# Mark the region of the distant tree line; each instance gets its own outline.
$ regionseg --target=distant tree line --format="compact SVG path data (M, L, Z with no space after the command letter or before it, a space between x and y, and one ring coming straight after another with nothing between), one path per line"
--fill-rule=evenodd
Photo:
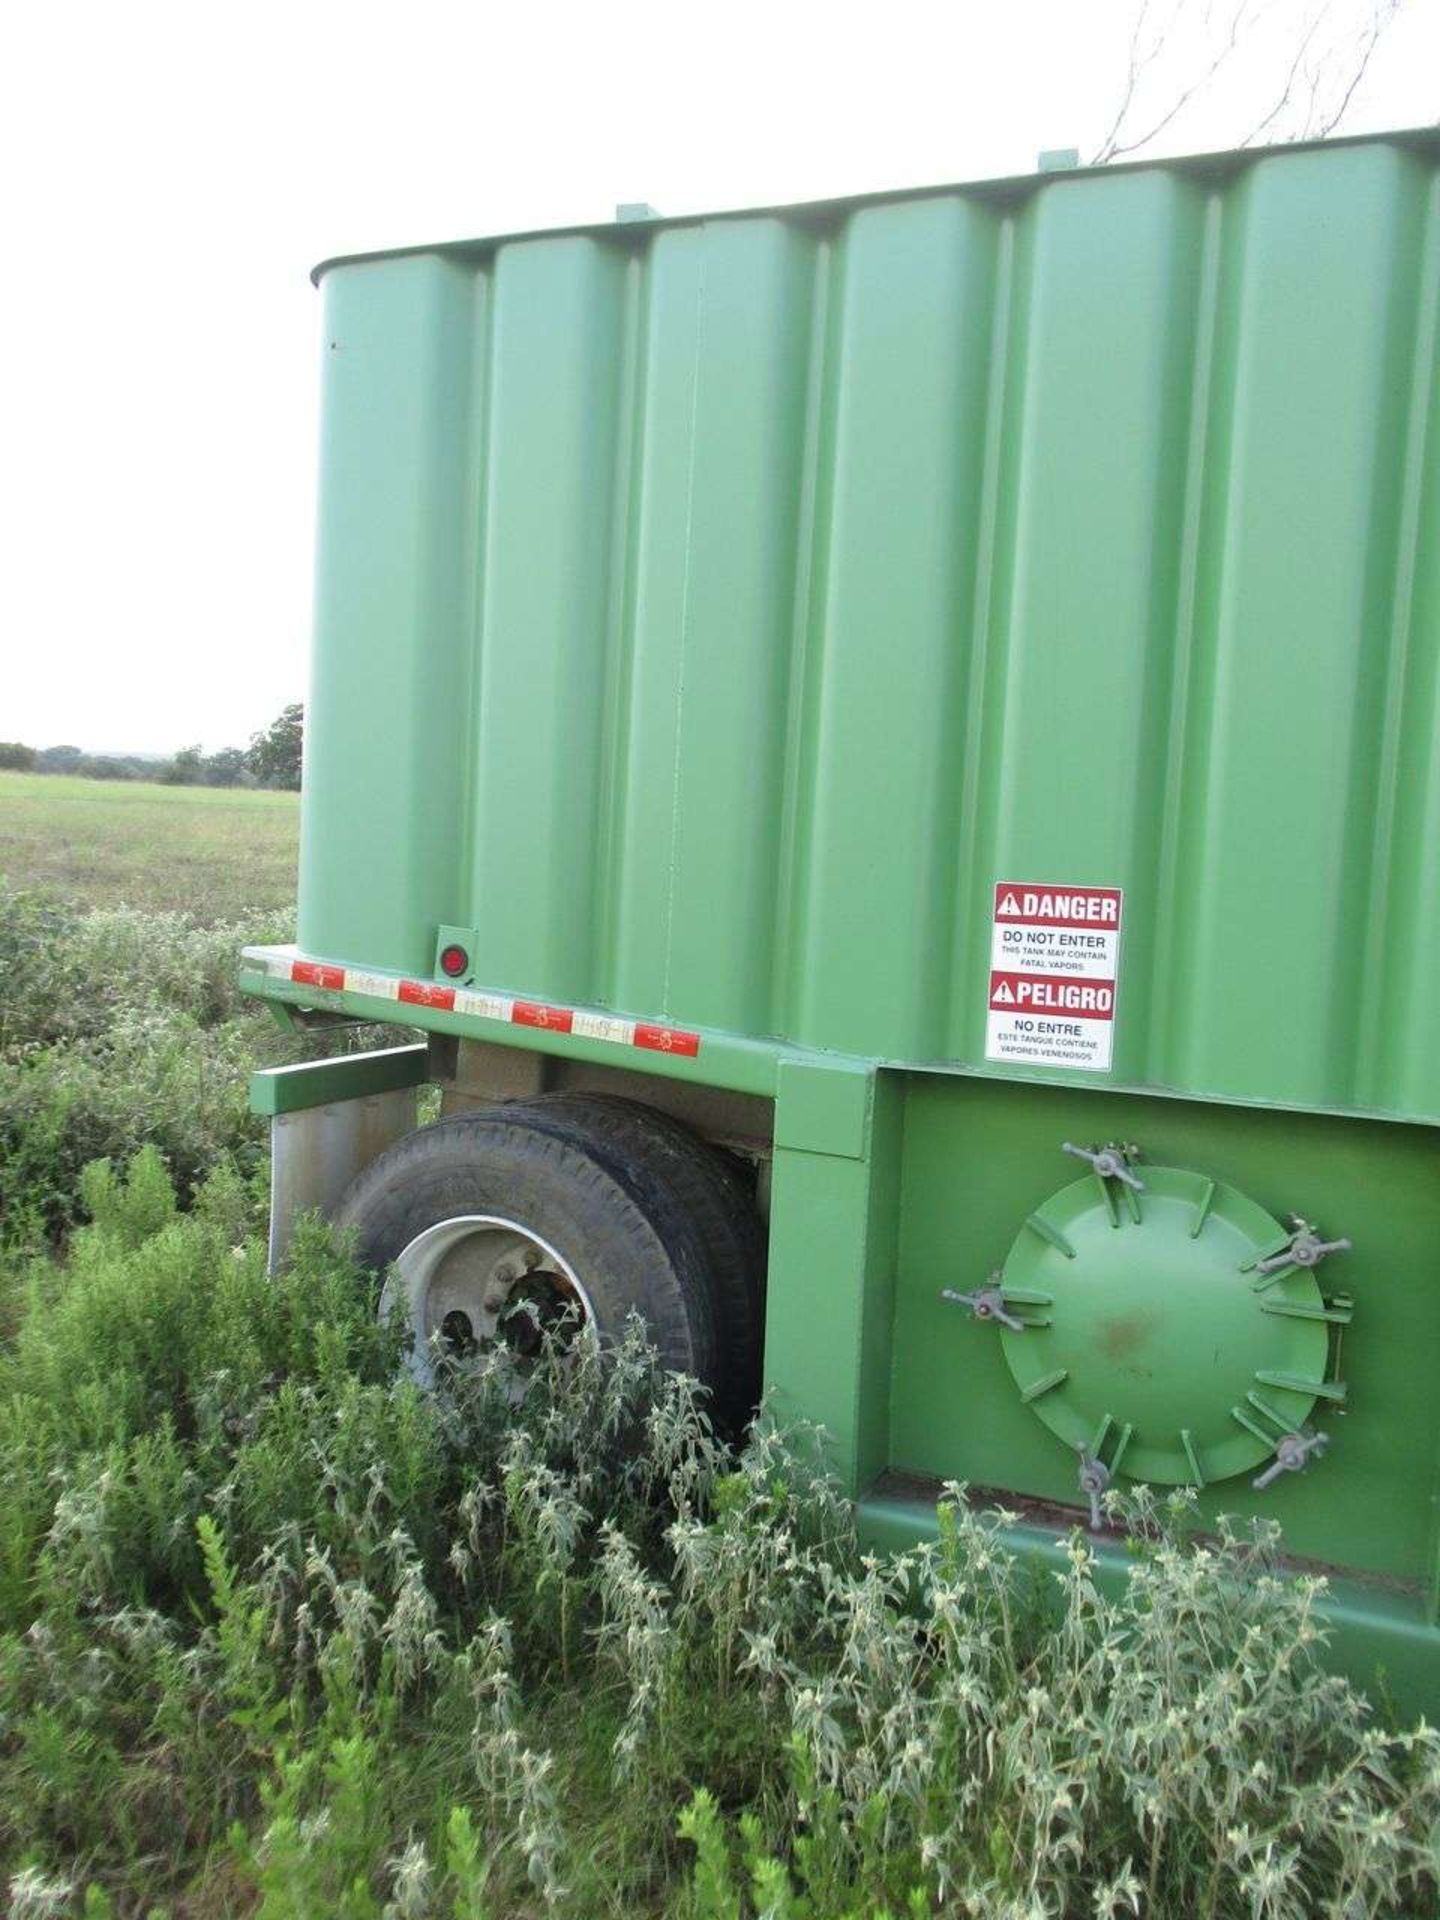
M248 748L228 747L206 755L198 745L185 747L168 759L162 756L89 754L72 745L59 745L38 749L17 741L0 741L0 770L26 771L104 780L136 780L178 785L299 790L303 734L303 705L296 703L286 707L269 727L253 735Z

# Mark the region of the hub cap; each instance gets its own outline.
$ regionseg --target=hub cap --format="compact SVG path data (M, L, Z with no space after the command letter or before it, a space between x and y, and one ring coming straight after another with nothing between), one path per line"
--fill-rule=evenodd
M457 1360L504 1345L522 1365L538 1352L543 1333L566 1322L594 1323L593 1305L573 1269L559 1252L535 1232L501 1216L471 1215L440 1222L413 1238L396 1258L381 1297L381 1316L400 1315L413 1337L407 1365L421 1385L433 1386L437 1361L448 1354Z

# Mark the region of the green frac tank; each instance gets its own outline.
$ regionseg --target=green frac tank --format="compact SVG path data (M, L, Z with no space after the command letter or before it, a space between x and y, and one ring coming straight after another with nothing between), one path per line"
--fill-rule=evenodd
M477 974L491 984L890 1059L983 1065L992 881L1012 876L1125 889L1125 971L1113 1069L1123 1081L1246 1099L1440 1118L1439 884L1440 548L1436 541L1435 148L1433 137L1082 174L835 206L437 248L326 267L321 512L299 936L307 951L428 971L438 922L478 928Z
M1201 1516L1274 1514L1295 1560L1332 1569L1336 1658L1440 1709L1440 678L1440 136L1432 130L701 217L658 218L401 250L325 263L319 532L297 948L247 955L245 985L274 999L411 1024L451 1046L431 1066L458 1104L499 1047L547 1062L545 1086L643 1073L646 1095L753 1160L769 1203L763 1370L776 1406L822 1422L877 1542L923 1533L945 1479L1004 1497L1021 1538L1045 1555L1125 1480L1197 1487Z

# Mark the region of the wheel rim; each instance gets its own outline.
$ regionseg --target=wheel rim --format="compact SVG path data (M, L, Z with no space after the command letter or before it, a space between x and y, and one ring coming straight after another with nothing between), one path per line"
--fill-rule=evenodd
M407 1363L415 1379L427 1387L435 1384L437 1358L447 1355L458 1362L506 1348L523 1376L549 1330L565 1325L594 1325L593 1304L573 1268L557 1250L533 1230L499 1215L466 1215L440 1222L414 1237L397 1256L381 1296L381 1316L398 1315L413 1336Z

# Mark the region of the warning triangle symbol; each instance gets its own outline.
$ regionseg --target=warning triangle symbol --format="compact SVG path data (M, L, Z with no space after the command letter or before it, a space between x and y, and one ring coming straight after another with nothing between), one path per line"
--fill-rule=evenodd
M992 997L992 1004L1013 1005L1015 997L1007 982L1002 981L997 987Z
M1006 894L1000 903L998 911L1001 915L1011 916L1020 914L1020 905L1012 891Z

